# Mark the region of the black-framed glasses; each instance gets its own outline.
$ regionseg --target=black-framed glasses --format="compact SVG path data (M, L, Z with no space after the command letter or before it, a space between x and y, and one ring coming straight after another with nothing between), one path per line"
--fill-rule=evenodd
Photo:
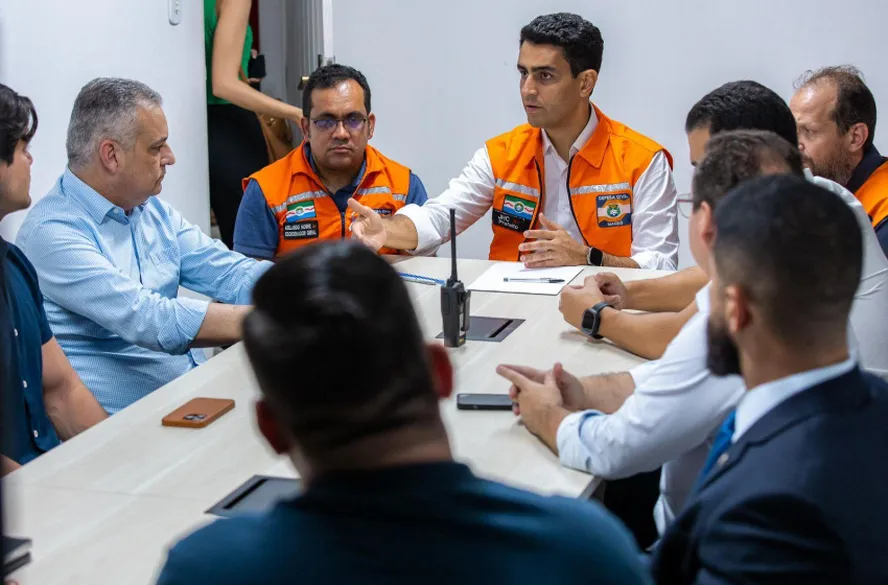
M357 132L361 130L367 121L367 118L359 114L352 114L342 119L331 117L323 117L310 120L320 132L333 132L341 122L348 132Z
M676 200L676 202L680 215L685 218L689 218L693 210L693 199L692 194L688 193L680 195Z

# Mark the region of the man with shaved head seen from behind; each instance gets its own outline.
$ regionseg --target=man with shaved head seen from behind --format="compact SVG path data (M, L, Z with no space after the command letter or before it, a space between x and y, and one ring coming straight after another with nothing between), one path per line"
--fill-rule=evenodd
M596 503L560 497L544 497L476 477L467 466L454 462L438 403L453 391L453 372L445 347L425 341L407 289L388 262L357 243L324 242L298 250L279 261L255 287L255 310L244 322L244 343L262 393L255 410L259 429L273 450L290 458L302 478L304 493L281 502L267 512L218 521L196 532L171 549L159 585L336 584L427 584L478 585L558 583L562 585L614 584L645 584L649 578L626 531ZM336 355L350 356L338 362L336 376L318 365ZM294 364L311 364L294 375Z

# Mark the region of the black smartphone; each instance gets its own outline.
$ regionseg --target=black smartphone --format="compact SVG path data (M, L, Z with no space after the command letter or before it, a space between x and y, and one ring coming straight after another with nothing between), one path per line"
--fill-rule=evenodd
M505 394L469 394L461 393L457 395L457 408L461 410L512 410L513 403L510 397Z

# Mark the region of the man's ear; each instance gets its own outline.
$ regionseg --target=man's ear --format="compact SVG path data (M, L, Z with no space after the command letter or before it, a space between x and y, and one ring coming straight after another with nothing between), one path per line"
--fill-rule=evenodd
M709 203L704 201L695 213L696 216L695 221L699 221L699 231L702 242L708 249L712 249L716 235L713 210Z
M264 398L260 398L255 405L255 413L258 427L260 432L271 447L278 454L284 454L289 452L291 446L287 438L286 432L282 429L277 419L274 415L271 407Z
M306 140L310 139L310 120L308 116L304 115L300 121L300 127L303 135Z
M597 84L599 73L590 69L580 73L581 81L581 95L588 99L592 94Z
M108 172L115 173L119 170L123 162L123 152L120 144L112 140L106 139L101 142L98 148L99 157L102 165Z
M730 335L735 336L744 329L749 326L752 320L752 315L749 296L741 287L734 285L725 286L725 318Z
M453 390L453 369L446 349L441 345L437 343L427 343L426 346L433 379L436 391L440 399L446 399L451 397Z
M869 137L869 129L865 123L860 122L852 126L847 133L848 146L849 152L855 152L862 151Z
M369 129L368 140L373 138L375 127L376 118L374 113L370 113L368 117L368 131Z

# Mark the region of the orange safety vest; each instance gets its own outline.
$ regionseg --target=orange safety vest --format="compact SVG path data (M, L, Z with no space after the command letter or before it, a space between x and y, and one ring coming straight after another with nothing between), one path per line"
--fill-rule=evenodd
M626 257L631 256L633 193L634 185L648 167L657 152L665 152L671 168L673 158L663 147L650 139L607 117L593 104L598 123L593 135L577 154L570 159L567 178L571 210L586 244L611 255ZM491 260L517 261L519 256L518 246L525 241L523 233L536 223L545 198L544 155L541 129L524 124L507 133L492 139L486 143L495 179L492 222L494 235L489 254Z
M880 166L871 174L860 188L856 191L855 195L861 203L872 222L873 227L876 228L888 215L888 161Z
M274 258L278 258L302 246L322 240L343 239L350 238L351 214L340 212L328 191L308 160L303 143L283 158L243 180L244 190L250 180L256 180L262 190L279 226L278 247ZM365 152L365 172L354 194L355 199L382 215L390 216L406 205L411 173L410 169L385 157L375 149L368 145ZM379 250L379 254L398 254L396 250L385 248Z

